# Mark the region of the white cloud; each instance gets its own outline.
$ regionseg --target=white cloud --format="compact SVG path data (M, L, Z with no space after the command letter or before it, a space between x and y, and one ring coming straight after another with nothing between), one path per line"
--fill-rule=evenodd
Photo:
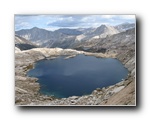
M23 28L29 28L33 26L31 25L27 22L20 22L19 24L15 24L15 28L16 30L20 28L20 27Z
M27 27L31 25L27 22L23 22L19 25L22 26Z
M104 18L109 19L115 17L115 15L101 15L101 18Z
M83 17L81 20L82 22L93 21L95 19L92 17Z
M54 30L58 28L66 27L70 28L77 27L97 27L101 25L102 24L116 25L119 24L126 22L135 22L135 15L32 15L27 15L29 16L21 15L23 16L17 15L19 16L15 16L15 28L16 30L21 29L28 29L32 27L46 28L48 30Z
M42 28L47 30L50 31L54 31L60 28L58 27L44 27L46 28Z
M135 15L121 15L120 17L123 19L135 19Z

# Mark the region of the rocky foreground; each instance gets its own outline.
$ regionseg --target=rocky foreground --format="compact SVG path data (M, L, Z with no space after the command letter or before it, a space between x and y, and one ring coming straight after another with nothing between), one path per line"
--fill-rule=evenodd
M104 105L135 105L135 56L133 52L134 51L125 51L124 54L111 53L111 54L96 53L92 53L81 51L74 50L70 49L52 48L36 48L28 50L22 51L21 51L17 48L15 48L15 104L18 105L44 105L48 106L55 105ZM74 96L67 98L57 99L52 96L52 97L47 96L39 94L38 92L40 88L40 86L38 82L36 82L38 78L28 77L26 75L27 71L33 68L34 67L34 63L38 61L38 60L47 59L56 59L54 58L61 55L65 55L69 56L65 58L67 58L74 57L79 54L82 54L94 56L96 57L115 58L119 59L125 66L128 69L129 73L128 77L120 82L114 85L102 89L98 88L91 93L90 95L78 96Z

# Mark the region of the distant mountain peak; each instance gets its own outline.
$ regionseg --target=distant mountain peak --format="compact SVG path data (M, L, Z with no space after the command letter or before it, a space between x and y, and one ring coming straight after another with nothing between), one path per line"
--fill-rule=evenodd
M107 37L105 36L110 35L118 33L118 30L116 29L112 26L107 25L103 24L101 26L97 28L94 32L96 35L101 35L101 37Z
M33 29L41 29L37 27L32 27L34 28L30 28Z
M135 26L130 23L123 23L123 25L114 26L106 25L108 24L103 24L98 27L94 28L79 28L75 29L67 28L61 28L57 30L53 31L47 30L43 28L34 27L30 29L26 29L17 31L15 31L15 34L28 40L38 45L40 45L44 47L57 47L68 48L73 46L79 43L84 41L99 40L99 38L103 38L108 37L112 35L117 34L120 32L121 32L130 28L130 29L134 27Z
M98 28L102 29L109 28L109 26L105 24L103 24L99 27Z
M99 27L107 27L107 25L105 24L103 24Z
M109 29L114 27L109 25L103 24L96 29L107 29L105 28Z
M115 26L116 29L121 32L124 31L125 31L129 29L135 28L135 23L130 23L126 22Z
M49 31L47 30L42 28L34 27L28 30L40 30Z

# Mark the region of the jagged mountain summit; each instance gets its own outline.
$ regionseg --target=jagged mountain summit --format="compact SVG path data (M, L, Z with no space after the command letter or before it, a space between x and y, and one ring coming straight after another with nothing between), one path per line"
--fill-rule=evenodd
M100 38L103 38L107 36L108 34L110 36L111 35L119 33L119 31L112 26L105 25L101 25L101 26L97 28L94 32L94 34L99 35L100 35Z
M79 35L76 37L76 41L88 41L92 39L105 38L107 36L111 36L111 35L119 33L119 31L112 26L104 25L102 25L96 28L90 28L92 29L88 28L87 30L85 29L83 34Z

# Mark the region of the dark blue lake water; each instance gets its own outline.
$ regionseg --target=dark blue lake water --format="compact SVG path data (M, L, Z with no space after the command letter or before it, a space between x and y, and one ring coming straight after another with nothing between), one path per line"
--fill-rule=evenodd
M29 75L27 76L32 76L37 77L41 87L40 89L40 93L47 95L54 95L55 97L62 98L72 96L79 96L87 94L90 94L94 89L98 88L107 87L107 86L115 84L123 79L127 76L128 72L126 68L121 64L121 62L116 59L108 58L97 58L93 56L91 56L77 55L76 57L68 59L63 59L66 57L62 56L52 60L42 60L37 62L34 69L30 70L27 74Z

